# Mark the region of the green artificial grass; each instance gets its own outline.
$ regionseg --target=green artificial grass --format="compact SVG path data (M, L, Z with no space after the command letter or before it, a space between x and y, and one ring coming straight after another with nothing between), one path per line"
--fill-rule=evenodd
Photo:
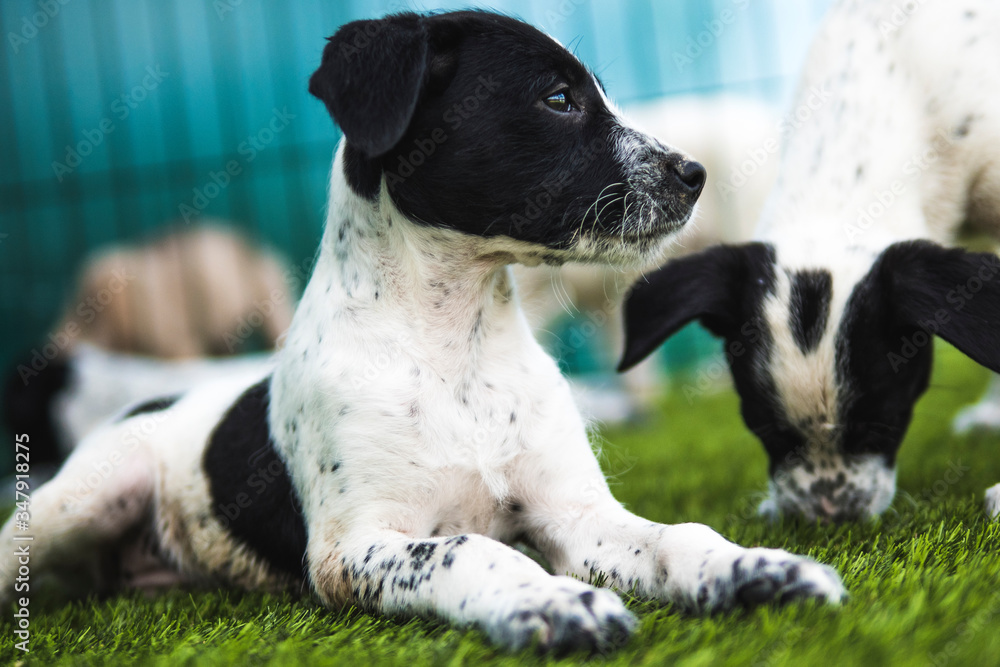
M829 525L792 520L771 524L754 515L766 484L766 457L739 420L736 397L730 392L698 397L691 403L677 390L665 401L661 414L641 427L603 432L601 454L617 496L637 513L662 522L703 521L743 545L778 547L809 555L838 568L851 595L839 609L807 603L695 618L646 602L628 600L642 621L637 635L613 655L588 658L595 664L626 665L939 665L1000 665L1000 524L989 522L982 512L982 491L1000 480L997 435L952 436L948 425L959 407L978 399L988 374L948 347L939 348L933 387L922 400L899 459L899 490L892 509L882 520L863 524ZM251 593L175 591L150 600L136 593L105 600L68 601L38 593L31 601L31 654L13 650L11 610L0 619L0 660L24 660L25 664L277 664L523 665L549 663L530 651L508 656L489 645L478 631L457 630L432 620L401 621L374 617L352 609L331 612L308 600ZM578 654L565 659L566 663L589 659Z

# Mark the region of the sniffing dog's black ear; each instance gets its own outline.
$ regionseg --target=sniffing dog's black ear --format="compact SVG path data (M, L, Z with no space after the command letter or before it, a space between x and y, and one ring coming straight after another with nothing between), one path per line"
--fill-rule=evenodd
M323 53L322 63L310 79L309 92L324 102L330 114L343 131L349 143L370 158L382 156L398 143L408 128L425 82L427 70L428 39L423 19L417 14L406 13L389 16L383 19L355 21L344 25L328 41Z
M1000 372L1000 257L994 254L945 248L927 241L912 241L894 244L884 251L881 260L881 271L894 304L897 319L906 324L921 328L944 339L976 362L996 372Z
M712 247L696 254L672 260L654 273L639 280L629 293L624 309L625 347L618 369L624 372L641 361L686 324L697 319L715 335L724 336L734 327L739 327L747 296L761 287L767 288L773 280L774 251L770 246L758 242L736 246L724 245Z

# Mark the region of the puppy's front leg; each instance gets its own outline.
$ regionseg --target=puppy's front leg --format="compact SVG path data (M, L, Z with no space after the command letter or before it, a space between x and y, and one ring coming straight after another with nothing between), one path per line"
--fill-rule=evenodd
M813 598L836 603L844 597L844 589L835 571L808 558L794 555L778 549L744 548L730 542L709 527L692 523L673 525L657 524L636 516L625 510L609 493L603 479L595 478L580 487L582 493L565 496L557 501L551 493L543 503L526 503L521 513L528 533L550 562L557 573L574 574L586 580L601 572L607 576L604 584L645 597L675 604L694 612L709 612L739 606L751 606L772 600L782 602L799 598Z
M351 602L372 611L402 616L434 615L458 624L480 626L497 644L516 650L536 641L544 648L557 651L576 649L604 650L624 641L635 627L635 620L617 596L567 577L552 577L531 559L509 547L484 536L472 534L444 538L414 539L395 532L375 532L323 543L310 543L309 558L312 582L322 600L329 606Z

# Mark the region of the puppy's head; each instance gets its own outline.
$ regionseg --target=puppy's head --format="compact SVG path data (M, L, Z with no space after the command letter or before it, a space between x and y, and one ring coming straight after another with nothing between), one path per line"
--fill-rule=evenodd
M765 512L799 513L809 518L841 520L876 515L888 508L895 492L895 457L910 421L915 402L929 385L933 337L939 336L982 365L1000 372L1000 260L993 254L947 249L928 242L916 241L893 244L873 259L869 255L847 258L836 269L793 266L770 244L721 246L671 262L632 289L625 310L627 341L621 369L633 366L689 321L696 320L726 341L726 353L746 425L762 441L770 459L771 497L760 509Z
M667 238L687 222L706 179L704 169L680 153L625 125L605 96L599 82L573 55L551 38L520 21L486 12L458 12L427 16L404 14L346 24L328 41L321 64L310 80L310 92L322 100L345 134L344 175L354 192L377 203L385 193L404 216L418 224L452 229L471 235L509 239L517 257L555 262L572 260L640 263L659 256Z

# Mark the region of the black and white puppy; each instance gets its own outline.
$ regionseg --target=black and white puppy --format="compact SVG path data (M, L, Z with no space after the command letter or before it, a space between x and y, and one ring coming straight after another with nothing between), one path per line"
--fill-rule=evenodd
M533 338L512 291L509 263L585 261L636 263L653 259L689 218L705 179L699 164L623 124L596 80L564 47L526 24L490 13L463 12L426 16L404 14L346 25L331 39L309 84L347 136L335 155L326 228L316 265L272 375L244 376L194 389L174 403L150 406L82 443L54 480L34 493L31 505L31 574L106 552L145 525L154 531L163 567L193 581L257 588L309 587L325 605L355 604L388 615L433 614L457 624L478 626L504 647L607 648L628 636L636 622L617 595L583 582L602 571L607 585L700 612L804 597L839 602L844 590L832 569L780 550L739 548L702 524L660 525L628 513L610 494L563 376ZM19 532L13 520L3 528L0 580L5 596L13 594L18 565L10 541ZM506 544L529 542L549 561L557 577Z
M895 459L915 403L928 386L935 334L982 365L1000 372L1000 260L994 255L947 248L963 224L997 235L1000 223L1000 6L987 0L902 2L845 0L834 6L813 46L793 111L799 126L788 135L777 180L752 244L716 247L669 264L633 290L626 309L627 342L621 368L635 364L685 324L695 319L726 341L726 352L746 425L762 441L770 459L771 497L760 507L763 512L794 512L813 518L851 519L883 513L895 494ZM1000 509L1000 485L987 492L988 510L995 515Z

